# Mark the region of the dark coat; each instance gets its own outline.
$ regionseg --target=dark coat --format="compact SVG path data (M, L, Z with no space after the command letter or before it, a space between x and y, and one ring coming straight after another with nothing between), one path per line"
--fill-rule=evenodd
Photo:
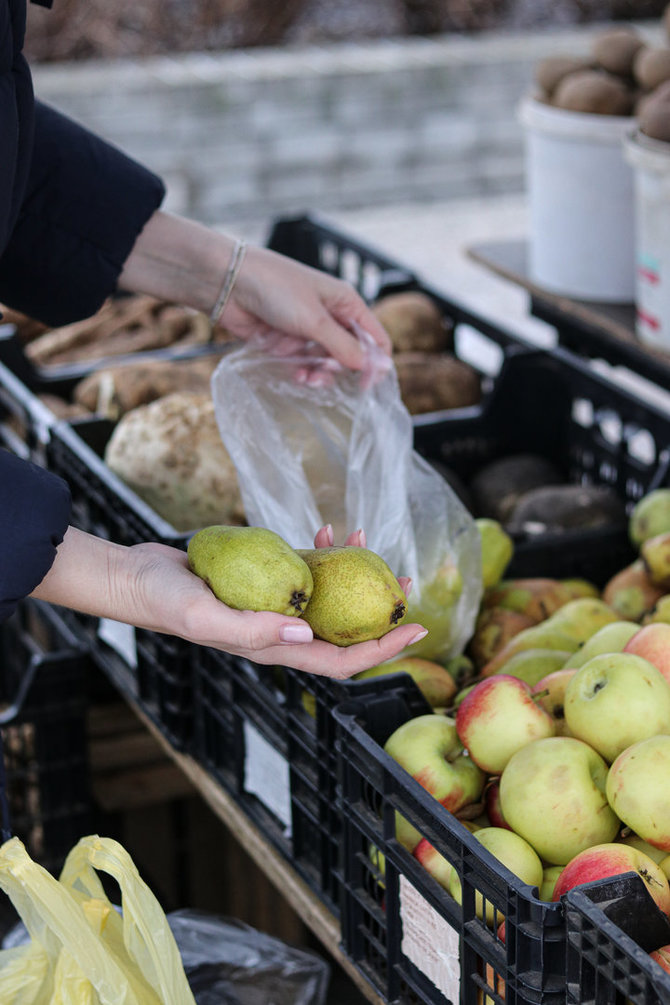
M165 187L158 177L76 123L34 99L30 73L22 53L26 16L25 0L0 0L0 301L54 327L93 315L115 288L124 263L141 229L163 200ZM0 620L6 618L18 601L37 586L50 567L69 522L69 493L63 481L0 450Z

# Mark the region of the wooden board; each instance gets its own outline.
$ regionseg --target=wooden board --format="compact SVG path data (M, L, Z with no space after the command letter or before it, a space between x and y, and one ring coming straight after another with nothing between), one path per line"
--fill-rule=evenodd
M498 275L520 286L529 293L531 314L556 328L560 345L580 355L603 359L615 366L622 366L661 387L670 389L670 353L644 344L637 337L635 329L635 305L631 303L613 304L571 298L548 290L535 282L529 274L527 241L518 240L485 243L468 248L469 257Z

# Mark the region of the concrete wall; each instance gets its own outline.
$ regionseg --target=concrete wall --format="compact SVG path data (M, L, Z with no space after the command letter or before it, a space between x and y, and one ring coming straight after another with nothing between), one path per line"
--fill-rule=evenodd
M33 68L37 94L160 172L168 184L168 208L210 223L266 218L277 213L390 204L396 201L431 200L521 190L523 185L523 138L514 113L518 100L531 83L534 64L547 53L584 53L600 27L519 35L447 36L301 48L237 51L125 62L44 65Z

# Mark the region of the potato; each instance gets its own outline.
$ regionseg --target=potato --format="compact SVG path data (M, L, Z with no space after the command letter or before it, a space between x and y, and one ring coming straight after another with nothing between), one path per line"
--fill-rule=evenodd
M569 74L578 71L589 69L592 65L587 59L559 55L547 57L536 65L534 77L536 82L546 97L551 97L560 81Z
M479 374L466 363L449 354L421 353L405 353L396 354L395 362L402 400L411 415L469 406L480 402L482 393Z
M453 327L444 317L436 302L426 294L419 291L406 291L383 296L371 306L372 311L386 330L391 340L394 352L418 351L427 352L437 352L453 348Z
M105 461L112 470L149 505L178 531L184 532L219 523L244 524L244 513L235 467L221 440L211 395L192 392L176 392L134 409L121 418L114 430L105 450Z
M622 27L604 32L595 38L591 47L592 56L598 65L610 73L625 77L632 77L633 65L636 54L645 44L643 40L634 29Z
M560 82L554 95L554 105L560 108L577 112L625 116L631 114L633 103L633 92L621 79L602 71L587 70L570 74Z
M670 81L665 81L641 103L638 112L638 122L640 131L645 135L660 141L670 142Z

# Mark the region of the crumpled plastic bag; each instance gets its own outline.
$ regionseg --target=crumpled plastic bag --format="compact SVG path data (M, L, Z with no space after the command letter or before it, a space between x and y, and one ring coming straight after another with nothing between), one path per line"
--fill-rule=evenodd
M141 878L128 853L115 841L94 835L82 838L69 854L58 880L31 859L21 841L14 837L0 847L0 886L12 901L30 936L28 944L0 950L0 1001L20 1005L195 1005L175 940L159 903ZM96 870L109 874L119 885L122 901L122 915L110 904Z
M472 517L444 478L413 449L413 422L402 401L395 369L366 332L356 327L368 363L361 374L340 368L313 343L306 343L298 356L269 351L267 339L255 338L224 355L212 377L212 393L221 437L236 467L247 523L272 529L295 548L312 548L314 534L323 524L333 524L336 544L341 544L349 531L364 527L369 548L381 556L397 576L411 576L413 584L405 622L420 622L430 631L425 640L411 647L412 655L444 660L459 654L472 633L482 591L480 535ZM295 379L298 372L314 372L315 366L328 376L325 386Z
M325 959L307 950L289 946L280 940L257 930L240 921L193 910L172 911L167 918L180 951L185 971L198 1005L325 1005L331 969Z

